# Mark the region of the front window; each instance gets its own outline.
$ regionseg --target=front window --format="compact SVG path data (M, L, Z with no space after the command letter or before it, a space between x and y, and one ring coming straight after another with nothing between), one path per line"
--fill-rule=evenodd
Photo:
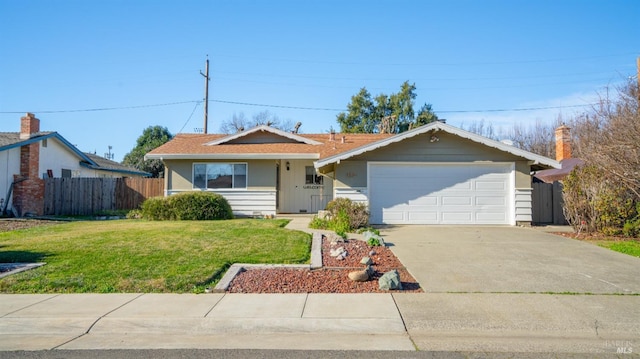
M205 164L194 164L194 169L193 184L194 188L203 189L222 189L247 188L247 164L243 163L207 163Z
M317 174L314 167L312 166L306 166L305 169L305 184L309 184L322 185L323 183L323 177L318 175Z

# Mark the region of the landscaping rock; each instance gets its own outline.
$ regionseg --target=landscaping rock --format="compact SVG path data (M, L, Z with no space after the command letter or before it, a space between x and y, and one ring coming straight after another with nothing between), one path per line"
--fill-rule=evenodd
M402 285L398 271L394 269L394 270L385 273L380 277L378 281L379 285L379 289L384 290L402 290Z
M366 270L357 271L353 271L348 273L348 276L350 280L358 282L365 282L369 280L370 279L369 272L365 269Z
M363 257L361 261L360 260L360 264L366 265L368 266L372 264L373 264L373 262L370 257Z
M338 248L330 250L330 256L334 257L338 257L339 256L343 253L345 252L345 251L344 247L338 247Z

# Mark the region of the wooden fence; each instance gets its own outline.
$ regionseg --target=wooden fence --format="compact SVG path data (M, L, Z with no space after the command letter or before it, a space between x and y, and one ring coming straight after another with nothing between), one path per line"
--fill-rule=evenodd
M562 225L567 224L563 210L563 197L562 192L563 188L561 183L557 181L553 183L533 183L532 200L532 222L535 224L549 224Z
M92 215L102 211L111 210L117 210L136 209L146 198L164 195L164 180L156 178L47 178L45 182L44 215Z

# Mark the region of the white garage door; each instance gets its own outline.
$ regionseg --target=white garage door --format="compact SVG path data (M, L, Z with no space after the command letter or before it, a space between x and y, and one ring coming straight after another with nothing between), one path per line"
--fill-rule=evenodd
M369 167L369 202L371 215L370 220L372 224L512 224L511 206L512 181L513 164L428 164L416 163L398 164L372 163Z

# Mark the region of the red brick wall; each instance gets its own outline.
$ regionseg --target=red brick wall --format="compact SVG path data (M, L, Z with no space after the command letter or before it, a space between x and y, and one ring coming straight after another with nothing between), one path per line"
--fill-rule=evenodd
M17 211L19 216L23 216L27 214L38 215L42 215L44 207L44 180L41 179L39 173L39 156L40 142L36 142L31 144L20 147L20 175L14 175L14 182L13 205Z

